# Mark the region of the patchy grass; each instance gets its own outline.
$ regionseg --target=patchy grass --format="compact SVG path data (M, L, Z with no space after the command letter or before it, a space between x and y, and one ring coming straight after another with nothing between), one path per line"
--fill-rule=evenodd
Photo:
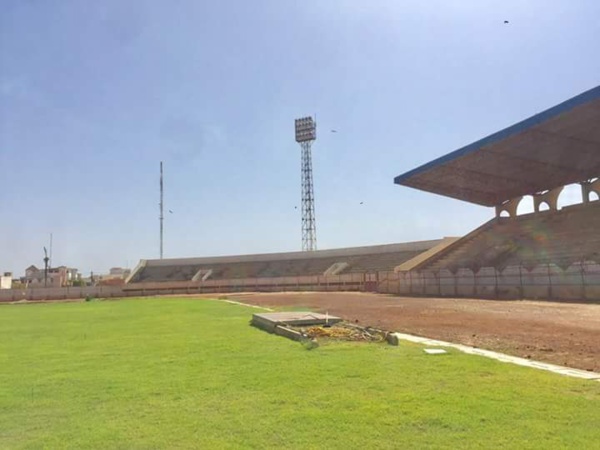
M420 346L403 343L399 346L349 343L325 345L308 352L299 344L247 326L254 309L215 301L160 299L0 306L0 448L345 448L590 448L600 443L600 383L578 380L454 352L441 356L426 356Z

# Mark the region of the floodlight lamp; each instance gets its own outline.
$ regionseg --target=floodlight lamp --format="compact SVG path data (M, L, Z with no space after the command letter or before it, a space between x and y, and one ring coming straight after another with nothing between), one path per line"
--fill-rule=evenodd
M316 124L312 117L303 117L295 120L296 142L303 142L312 141L316 139Z

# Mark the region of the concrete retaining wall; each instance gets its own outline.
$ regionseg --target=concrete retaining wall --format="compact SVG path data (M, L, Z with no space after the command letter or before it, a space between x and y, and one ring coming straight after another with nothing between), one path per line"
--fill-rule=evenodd
M364 289L365 279L365 274L343 274L345 275L266 278L257 278L226 280L186 281L164 283L158 282L132 283L122 287L127 292L134 292L138 295L154 295L160 293L174 294L211 293L220 293L250 291L265 292L298 291L360 291Z

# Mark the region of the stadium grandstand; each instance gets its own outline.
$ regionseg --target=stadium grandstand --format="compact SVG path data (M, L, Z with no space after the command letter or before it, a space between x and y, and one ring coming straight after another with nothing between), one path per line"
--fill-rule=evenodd
M365 273L376 273L382 271L393 271L395 267L418 256L425 252L455 240L450 238L445 240L437 240L339 249L323 250L308 252L297 252L197 258L142 260L129 278L128 283L183 281L230 280L240 279L271 278L309 276L333 276L342 274Z
M538 274L537 283L552 288L552 276L571 287L570 297L583 288L586 280L598 290L600 281L600 189L600 85L543 112L395 178L397 184L481 205L495 208L496 217L431 257L416 264L404 264L398 270L417 272L440 285L440 274L444 272L451 278L459 272L470 271L471 275L480 273L483 269L492 270L495 278L501 273L519 272L522 283L522 269L528 274ZM581 190L581 203L558 209L558 200L565 185L578 184ZM517 208L526 195L533 198L534 212L517 216Z

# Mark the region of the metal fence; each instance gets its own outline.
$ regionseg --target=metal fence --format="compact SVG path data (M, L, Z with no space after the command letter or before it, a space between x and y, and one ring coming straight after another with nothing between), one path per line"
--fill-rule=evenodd
M600 300L600 265L588 261L575 263L564 269L550 263L527 269L524 265L508 267L501 271L490 267L474 271L467 269L460 269L454 272L448 270L398 273L392 272L379 272L378 277L378 292L415 296L460 297L510 299L581 299Z

